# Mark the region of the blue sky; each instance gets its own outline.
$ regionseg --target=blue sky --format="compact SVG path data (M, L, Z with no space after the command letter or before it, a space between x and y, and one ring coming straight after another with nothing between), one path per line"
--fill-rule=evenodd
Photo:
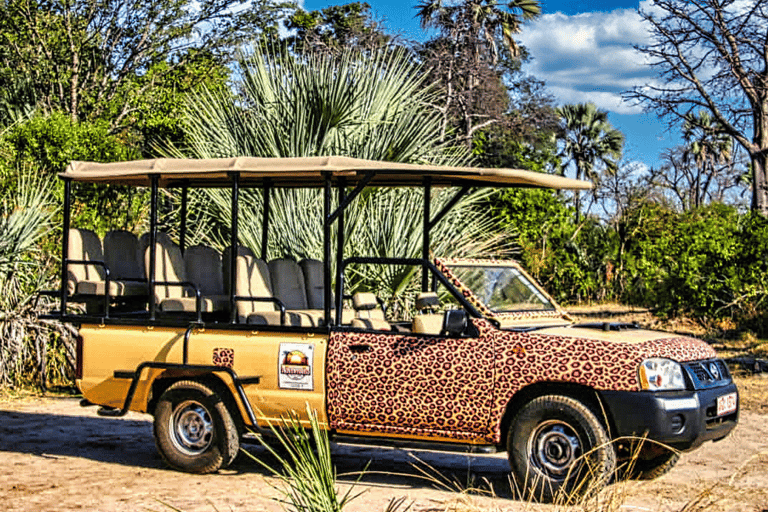
M639 5L650 8L650 0L636 1L625 0L572 2L560 0L542 0L543 15L537 20L524 26L523 32L516 38L528 48L533 58L524 70L547 83L547 88L560 104L591 101L609 112L610 121L625 134L625 160L639 161L649 166L657 166L662 151L680 143L678 133L668 131L666 123L621 100L620 93L637 85L644 85L654 80L653 72L643 62L643 57L633 50L632 45L647 42L648 33L637 12ZM417 0L368 0L376 18L382 20L387 30L402 35L405 39L423 40L426 35L415 18ZM343 0L303 0L304 8L310 10L347 3Z

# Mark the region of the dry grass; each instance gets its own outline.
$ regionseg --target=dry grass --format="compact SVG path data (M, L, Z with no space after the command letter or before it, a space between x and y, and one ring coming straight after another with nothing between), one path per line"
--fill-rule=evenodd
M768 374L761 374L753 376L734 376L734 380L739 390L739 401L742 411L756 412L763 414L768 414Z

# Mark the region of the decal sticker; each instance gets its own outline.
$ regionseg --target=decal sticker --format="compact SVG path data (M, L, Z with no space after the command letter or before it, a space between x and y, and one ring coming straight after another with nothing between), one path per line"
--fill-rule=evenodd
M281 343L279 353L279 387L283 389L304 390L313 391L313 363L314 345L303 343Z
M230 348L214 348L213 351L212 361L214 366L217 366L229 368L234 368L234 349Z

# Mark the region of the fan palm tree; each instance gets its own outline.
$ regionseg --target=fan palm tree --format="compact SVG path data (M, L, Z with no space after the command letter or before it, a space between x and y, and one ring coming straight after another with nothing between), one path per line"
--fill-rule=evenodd
M683 137L687 144L686 148L683 153L683 158L686 163L694 162L697 170L694 185L690 192L691 207L698 207L702 205L708 193L710 186L717 172L717 163L726 163L732 154L733 144L732 138L723 131L721 124L717 121L705 110L701 110L697 113L690 113L685 116L683 128Z
M423 86L421 70L403 49L372 52L346 50L339 55L305 53L293 56L282 47L262 46L260 50L242 58L233 91L199 93L190 100L185 121L192 156L203 158L241 155L277 157L339 155L369 159L416 163L461 164L469 161L470 154L462 148L451 148L440 142L440 117L431 105L433 92ZM420 253L422 190L368 189L347 210L345 229L345 256L419 257ZM322 196L317 190L276 190L272 192L268 257L322 258ZM468 195L432 232L432 249L443 255L481 255L506 246L494 230L494 222L476 206L485 195L480 192ZM395 296L409 288L415 269L368 267L353 270L347 281L351 288L372 289ZM191 210L219 221L219 229L205 235L221 246L226 245L230 208L228 191L201 190ZM242 218L261 219L263 198L259 191L243 190L240 205ZM254 248L260 247L261 222L242 223L239 235L241 242ZM450 200L454 191L444 190L433 193L432 208L435 212Z
M561 134L562 148L558 156L561 160L561 173L565 173L566 168L573 162L576 170L575 179L585 178L595 182L599 179L600 170L614 175L618 167L618 160L621 156L624 140L623 134L608 122L606 111L599 110L594 103L569 104L556 109L556 115L561 119ZM574 201L578 220L580 213L580 200L579 191L574 191Z
M458 45L470 41L483 41L491 54L491 61L494 66L498 62L498 53L497 39L501 39L512 55L517 56L520 51L512 36L519 33L523 22L537 17L541 12L541 6L539 0L511 0L505 3L494 0L463 0L459 2L447 2L443 0L425 0L416 6L423 28L436 28Z

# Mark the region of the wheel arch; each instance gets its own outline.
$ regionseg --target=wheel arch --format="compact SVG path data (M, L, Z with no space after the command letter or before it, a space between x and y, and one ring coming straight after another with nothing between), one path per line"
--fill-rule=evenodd
M607 430L610 437L615 429L610 412L598 393L595 389L588 386L573 383L545 381L532 384L520 389L511 397L506 406L500 424L500 440L498 448L504 450L506 449L505 441L507 432L517 412L527 403L539 397L549 395L562 395L578 400L591 409L597 418Z
M245 432L246 424L241 407L233 393L231 379L211 372L196 372L167 370L154 379L151 385L151 390L147 405L147 412L153 415L160 396L174 383L184 380L192 380L207 386L217 393L228 409L241 435Z

